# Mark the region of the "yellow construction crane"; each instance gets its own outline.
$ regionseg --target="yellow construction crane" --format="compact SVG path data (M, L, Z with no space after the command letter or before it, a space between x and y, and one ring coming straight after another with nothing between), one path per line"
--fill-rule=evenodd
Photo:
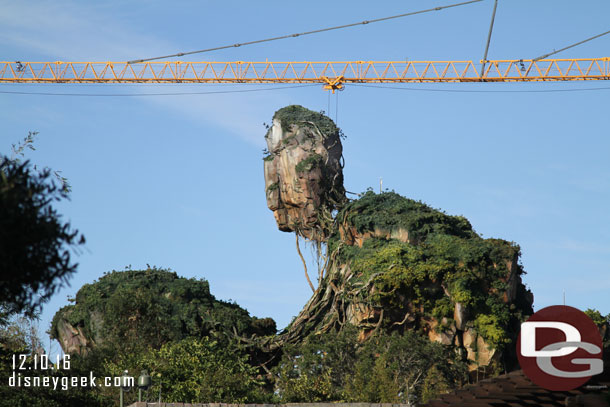
M322 84L325 89L333 91L343 88L346 83L422 83L499 82L572 81L610 80L610 58L601 58L522 60L489 60L484 63L482 73L476 71L480 65L470 61L379 61L301 62L246 62L242 61L224 62L185 62L181 61L159 62L0 62L0 83L203 83L239 83L256 84L261 83Z

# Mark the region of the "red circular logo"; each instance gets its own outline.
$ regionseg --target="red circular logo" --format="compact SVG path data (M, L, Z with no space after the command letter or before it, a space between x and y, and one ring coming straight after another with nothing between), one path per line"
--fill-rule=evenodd
M521 324L521 329L517 343L517 354L520 365L526 375L538 386L555 391L566 391L574 389L584 384L594 375L601 373L603 369L602 346L602 339L597 326L586 314L575 308L567 306L549 306L535 313L525 322Z

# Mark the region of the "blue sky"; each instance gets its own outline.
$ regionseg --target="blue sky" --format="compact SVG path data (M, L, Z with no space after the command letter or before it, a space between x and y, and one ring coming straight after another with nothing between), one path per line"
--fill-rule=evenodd
M73 185L72 201L60 204L59 211L88 238L86 248L78 258L79 268L70 283L45 306L40 327L45 331L54 313L83 285L101 277L105 271L155 266L171 268L183 276L207 279L215 296L236 302L258 317L272 316L282 328L300 311L310 294L291 234L279 232L265 202L262 157L264 126L276 110L291 103L328 111L348 136L344 144L346 189L356 192L378 186L382 176L384 187L457 215L465 215L480 234L520 243L526 283L535 294L535 309L560 303L565 289L568 305L610 312L610 230L610 173L607 101L610 87L606 82L565 83L409 85L400 90L347 86L346 90L332 97L319 86L244 93L170 96L83 97L0 94L0 151L5 153L31 130L41 132L29 159L61 171ZM60 1L0 2L0 60L43 61L128 60L224 45L398 14L453 3L449 1L369 2L294 2L128 1ZM287 60L481 60L493 3L487 0L468 6L327 33L192 56L184 60L234 61ZM532 58L608 30L608 1L500 0L489 59ZM227 91L268 88L274 85L0 85L0 91L127 94L141 93ZM567 58L608 57L609 35L558 55Z

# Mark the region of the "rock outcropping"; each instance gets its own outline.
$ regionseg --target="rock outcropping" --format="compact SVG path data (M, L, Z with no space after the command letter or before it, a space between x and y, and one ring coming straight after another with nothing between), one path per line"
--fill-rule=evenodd
M240 338L262 337L276 334L275 322L269 318L258 318L250 316L246 310L233 303L216 299L210 292L208 281L184 278L169 270L150 268L145 270L129 270L108 272L96 282L84 285L77 293L74 303L60 309L54 316L50 330L51 338L58 340L64 353L85 355L98 348L108 347L113 350L125 350L150 347L157 348L169 341L177 341L189 337L212 337L220 341L236 336Z
M64 353L71 354L86 355L95 345L95 343L85 335L84 331L82 326L72 326L66 319L61 319L56 322L54 339L57 339Z
M268 148L268 154L264 159L264 169L267 204L274 214L278 227L281 231L294 232L310 240L323 241L327 238L332 221L331 214L345 199L345 192L343 186L342 161L342 147L340 137L340 131L328 117L300 106L294 105L281 109L274 114L272 125L265 136Z
M370 190L359 199L344 205L336 217L335 228L328 241L329 262L324 279L305 307L283 334L288 342L350 324L358 327L360 340L364 341L378 331L393 332L416 331L432 340L455 348L470 364L471 369L493 366L511 369L517 360L513 350L520 323L532 311L533 295L522 283L523 270L518 261L520 250L516 244L498 239L484 239L474 232L469 222L464 217L447 215L426 205L392 193L376 194Z
M319 285L303 310L280 336L280 342L299 342L308 336L351 324L359 328L359 337L362 342L379 330L387 332L414 330L434 341L453 347L472 363L473 368L500 363L506 367L516 360L509 345L515 341L521 320L532 312L533 297L521 282L522 269L518 262L519 246L503 240L481 238L464 217L447 215L424 204L390 193L375 194L370 190L357 200L348 202L345 196L342 171L342 148L338 129L328 117L299 106L289 106L276 112L266 137L269 153L264 159L267 206L273 211L280 230L294 232L303 237L327 244L325 268L319 273Z

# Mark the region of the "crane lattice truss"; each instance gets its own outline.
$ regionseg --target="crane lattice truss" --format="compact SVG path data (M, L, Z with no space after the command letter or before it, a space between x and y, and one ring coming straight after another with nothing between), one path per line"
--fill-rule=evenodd
M610 58L584 59L508 60L495 60L487 61L482 75L478 72L480 65L470 61L357 61L335 62L184 62L180 61L131 63L123 62L0 62L0 83L294 83L319 83L329 90L341 89L345 83L444 83L467 82L519 82L610 80Z

